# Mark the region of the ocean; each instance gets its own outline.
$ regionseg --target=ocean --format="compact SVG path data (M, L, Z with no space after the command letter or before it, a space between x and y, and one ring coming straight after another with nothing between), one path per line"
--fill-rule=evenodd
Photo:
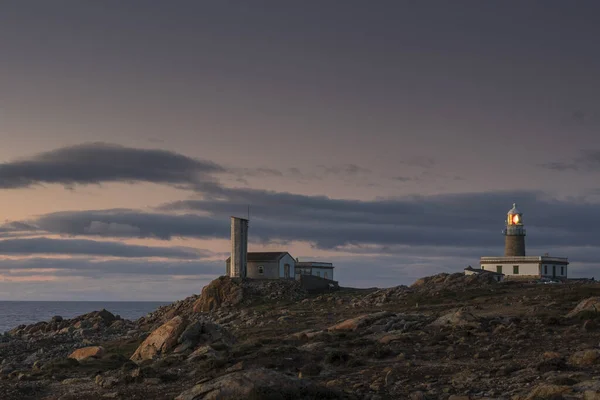
M116 315L117 314L126 319L134 320L146 315L161 306L171 304L168 302L137 302L133 301L129 302L69 301L0 301L0 334L22 324L30 324L42 321L49 321L54 315L59 315L66 319L75 317L90 312L105 309Z

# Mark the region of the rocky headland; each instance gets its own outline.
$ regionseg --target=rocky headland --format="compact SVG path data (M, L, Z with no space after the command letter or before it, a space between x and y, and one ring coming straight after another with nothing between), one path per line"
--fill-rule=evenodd
M36 324L16 327L0 337L0 399L174 399L179 400L214 399L431 399L459 400L478 399L600 399L600 283L580 282L561 284L497 283L484 277L441 274L419 280L412 285L383 289L343 289L321 294L308 294L294 281L242 281L221 277L205 287L201 293L161 308L136 321L129 321L102 310L66 320L59 316Z

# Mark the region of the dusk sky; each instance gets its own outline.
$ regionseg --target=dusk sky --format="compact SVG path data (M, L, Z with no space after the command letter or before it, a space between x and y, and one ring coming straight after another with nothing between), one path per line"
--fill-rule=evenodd
M600 1L262 1L149 1L13 0L0 5L0 300L176 300L199 292L206 283L224 273L229 250L229 216L244 216L251 205L249 251L289 251L295 258L334 262L341 286L368 287L407 284L422 276L443 272L460 272L468 265L477 266L479 256L503 255L504 238L501 233L506 213L515 201L525 216L527 254L569 257L571 277L600 277L600 55Z

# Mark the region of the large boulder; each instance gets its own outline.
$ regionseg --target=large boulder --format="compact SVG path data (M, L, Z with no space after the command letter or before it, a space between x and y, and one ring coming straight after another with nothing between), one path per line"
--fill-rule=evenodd
M220 307L225 304L233 306L241 303L244 297L243 294L243 289L239 281L234 280L226 276L222 276L214 280L203 288L200 298L193 304L193 311L197 313L200 312L207 312Z
M77 349L71 353L68 357L74 359L78 361L84 360L90 358L101 358L104 354L104 348L101 346L91 346Z
M179 337L186 327L186 320L179 316L176 316L151 333L137 349L131 357L131 361L138 362L154 358L169 351L177 345Z
M175 400L206 400L243 399L266 389L270 389L279 393L291 392L299 390L310 385L308 382L287 376L275 371L261 368L257 369L245 370L230 373L204 383L199 384L177 396ZM324 397L333 399L333 393L321 388Z
M194 348L200 344L223 344L229 346L235 342L235 338L226 330L221 327L221 326L206 320L200 320L191 323L188 325L178 339L179 346L175 348L174 352L184 352Z
M580 314L584 312L600 313L600 297L591 297L581 301L573 310L566 315L567 318L571 318L576 317Z
M193 313L209 312L222 307L231 307L239 305L249 305L254 302L275 301L298 301L302 299L306 296L306 292L298 281L294 280L278 279L246 279L232 278L223 276L214 280L204 287L200 296L193 304Z

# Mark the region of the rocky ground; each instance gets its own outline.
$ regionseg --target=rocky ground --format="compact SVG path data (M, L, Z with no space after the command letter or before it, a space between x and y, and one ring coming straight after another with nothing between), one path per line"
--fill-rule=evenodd
M160 309L136 321L126 321L103 310L68 320L56 317L49 321L16 328L0 337L0 399L267 399L600 399L600 309L600 284L587 282L566 284L498 283L474 276L440 274L417 281L414 285L383 289L345 289L321 295L308 295L294 282L240 282L225 278L216 279L199 294Z

